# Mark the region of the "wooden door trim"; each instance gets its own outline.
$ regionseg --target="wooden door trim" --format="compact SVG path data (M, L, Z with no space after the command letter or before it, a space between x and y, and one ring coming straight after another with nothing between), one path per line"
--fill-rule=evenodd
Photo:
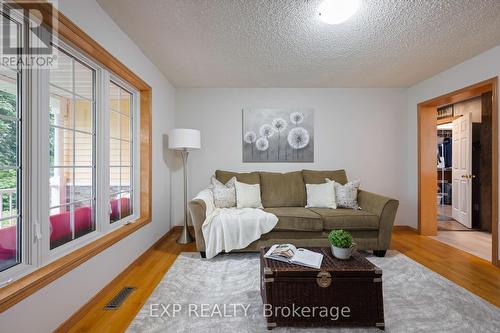
M418 111L418 159L419 163L418 172L419 177L418 186L418 234L431 236L436 234L437 230L437 211L436 196L437 168L434 159L437 141L436 134L429 135L432 131L436 132L437 108L430 106L419 106ZM420 223L420 221L426 221L426 223ZM432 190L433 196L429 194Z
M500 267L499 254L498 249L499 243L498 235L499 231L498 214L498 202L499 196L498 189L499 191L498 180L498 142L499 138L498 133L498 120L499 122L498 113L498 76L491 80L492 90L492 167L492 262L495 266Z
M431 163L430 159L425 156L429 151L428 147L433 144L436 136L436 128L437 120L433 121L434 131L428 122L433 120L429 113L437 114L437 107L464 101L479 96L487 92L492 92L492 263L499 267L498 250L498 132L498 77L492 78L418 104L417 107L417 139L418 161L418 233L422 235L435 235L437 231L436 190L435 184L436 184L437 167L435 163ZM429 172L429 168L435 168L434 174ZM432 198L435 204L431 204L429 197ZM430 186L434 181L434 187Z

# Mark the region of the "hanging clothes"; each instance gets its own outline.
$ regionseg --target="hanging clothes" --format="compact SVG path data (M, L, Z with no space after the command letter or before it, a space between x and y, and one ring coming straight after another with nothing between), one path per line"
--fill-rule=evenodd
M441 143L438 144L437 155L437 165L438 169L440 169L445 168L445 164L443 150L443 144Z
M444 159L445 168L449 168L452 167L452 138L447 137L443 139L442 150L442 156Z

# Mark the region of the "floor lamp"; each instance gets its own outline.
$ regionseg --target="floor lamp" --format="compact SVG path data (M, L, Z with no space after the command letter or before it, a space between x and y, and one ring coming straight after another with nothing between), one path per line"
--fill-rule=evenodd
M189 151L199 149L201 148L201 144L200 131L193 129L173 129L169 134L168 143L169 149L180 150L182 156L183 164L184 188L184 224L181 235L177 240L177 243L182 244L187 244L192 242L193 240L188 228L188 209L187 211L188 193L187 189L188 183L188 172L187 167Z

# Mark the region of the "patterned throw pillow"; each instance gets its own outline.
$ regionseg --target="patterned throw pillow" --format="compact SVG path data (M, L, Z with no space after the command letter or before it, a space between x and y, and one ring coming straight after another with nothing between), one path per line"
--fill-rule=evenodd
M234 177L229 180L225 185L219 181L215 177L211 177L211 184L210 188L213 194L214 202L215 207L220 208L230 208L236 206L236 193L235 186L236 178Z
M353 181L349 182L344 185L341 184L326 178L326 182L333 182L335 186L335 195L336 199L337 207L344 208L349 208L357 210L362 208L358 207L357 199L357 191L360 185L360 181L358 180Z

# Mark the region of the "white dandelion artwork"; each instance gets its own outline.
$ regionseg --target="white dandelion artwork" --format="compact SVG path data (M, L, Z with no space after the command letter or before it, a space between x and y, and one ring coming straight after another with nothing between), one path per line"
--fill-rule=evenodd
M267 151L269 147L269 143L266 137L260 137L256 142L257 149L260 151Z
M278 134L277 150L278 160L280 160L281 137L281 133L285 131L287 127L287 123L284 119L280 118L277 118L272 121L272 125L274 129Z
M269 149L268 151L269 146L269 142L267 138L265 137L260 137L255 143L256 146L258 151L259 151L259 158L261 157L261 153L263 152L267 152L266 157L267 157L266 160L268 160L269 156Z
M292 112L290 115L290 120L294 125L298 125L302 123L304 119L304 117L303 113L299 112Z
M268 108L244 108L243 113L243 162L314 162L314 110L306 108L292 108L288 109Z
M287 139L288 144L293 148L293 152L297 154L303 150L309 143L309 133L305 128L301 127L296 127L292 129L291 129L288 134ZM297 158L298 160L298 155Z
M268 139L274 135L274 130L272 126L268 124L265 124L260 127L259 132L261 136L266 138Z
M251 154L253 160L254 150L253 152L254 143L256 142L257 138L257 134L253 131L249 131L245 133L244 138L245 143L249 144L251 147Z

